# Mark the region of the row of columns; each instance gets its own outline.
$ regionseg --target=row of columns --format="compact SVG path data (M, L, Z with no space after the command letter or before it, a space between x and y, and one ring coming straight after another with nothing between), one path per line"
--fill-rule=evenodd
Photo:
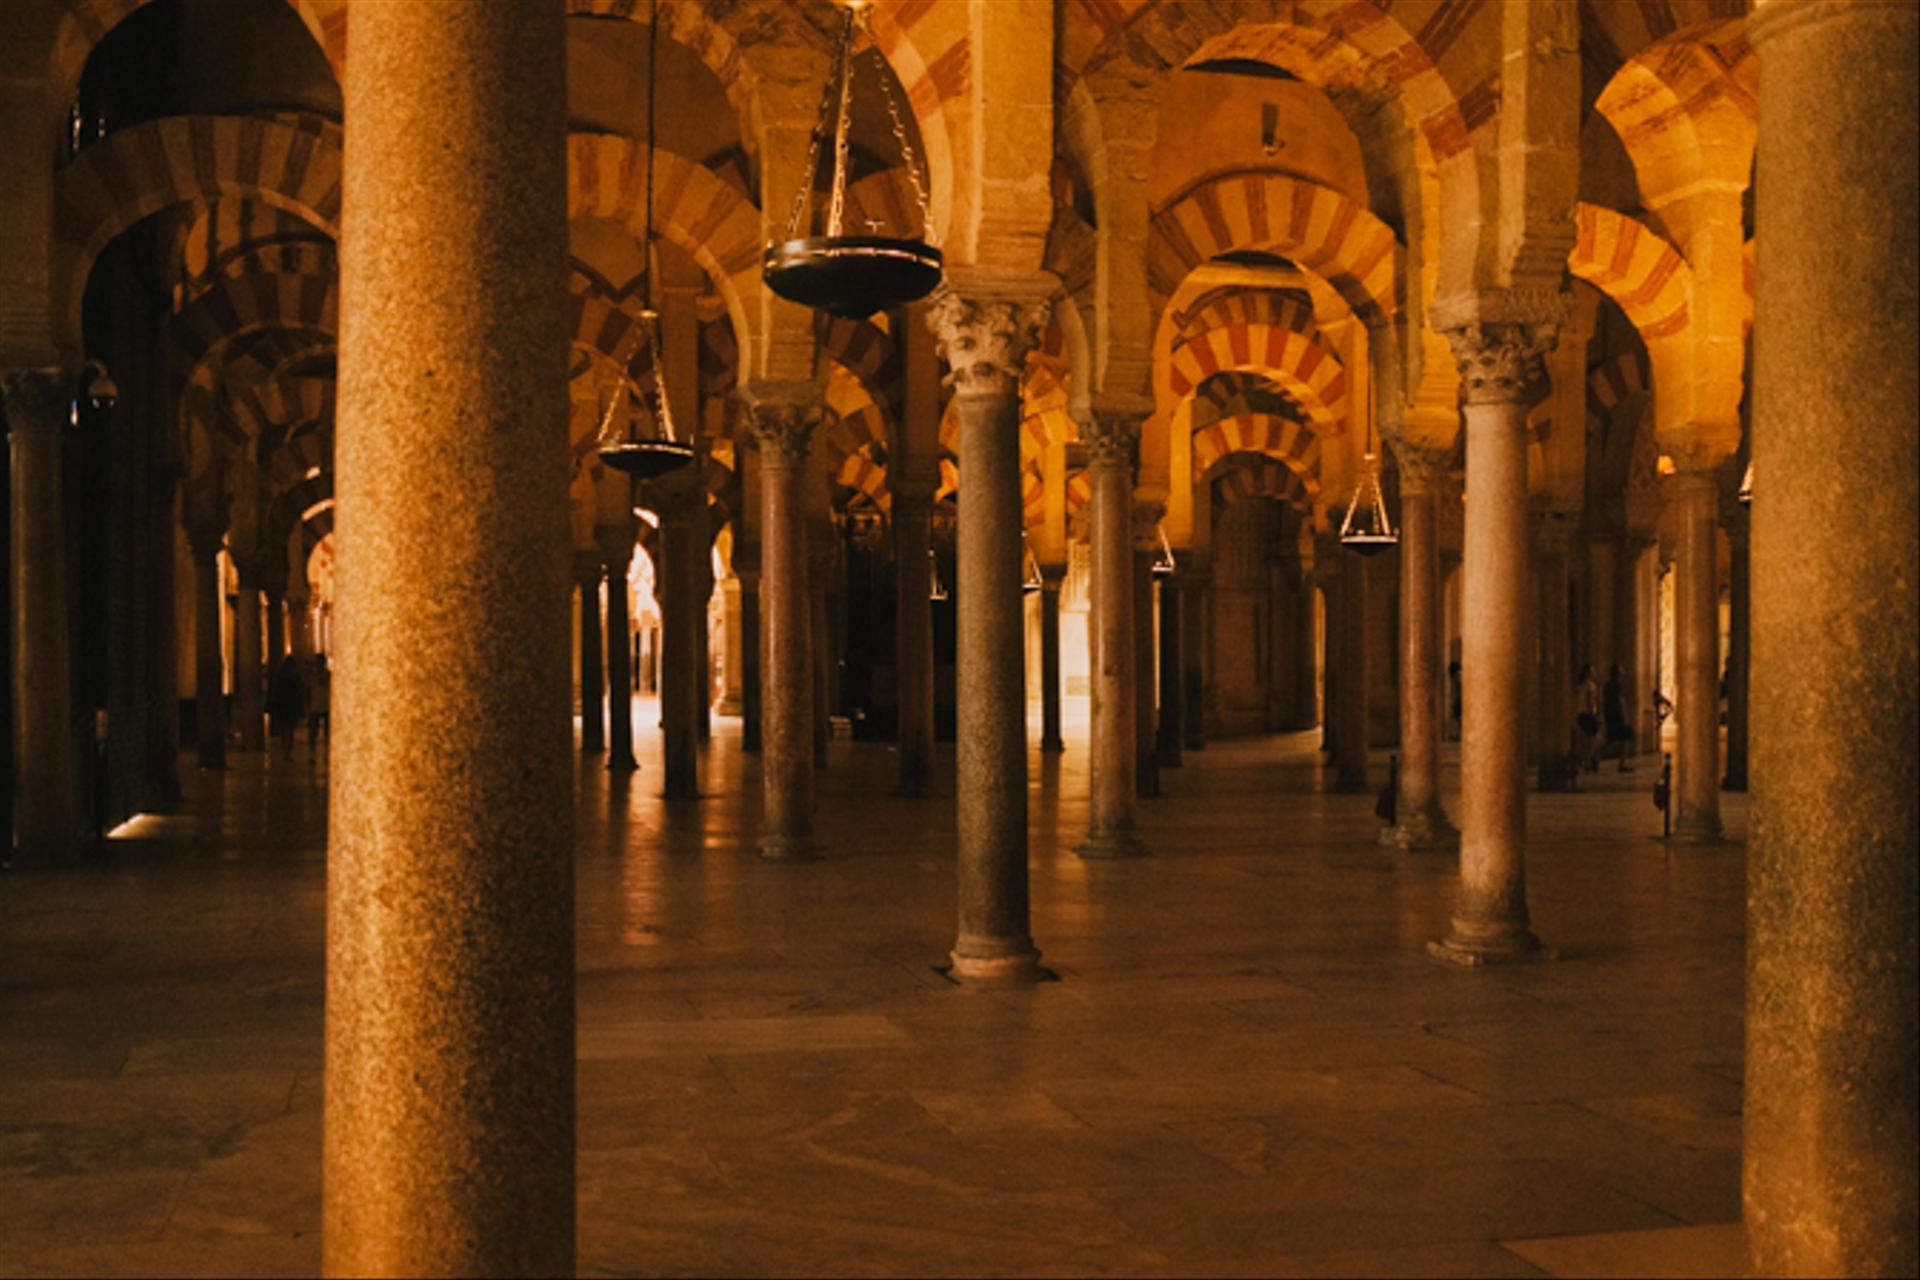
M338 467L344 551L340 611L342 737L330 845L323 1263L330 1272L568 1272L573 1264L573 953L563 585L567 580L564 414L564 37L558 9L489 5L448 23L445 4L368 6L351 27L347 112L356 133L346 170ZM1755 437L1759 474L1782 477L1756 508L1754 833L1744 1216L1760 1272L1914 1272L1915 1114L1916 531L1909 491L1857 483L1884 467L1914 469L1914 9L1903 5L1790 5L1771 0L1753 21L1769 69L1761 102ZM1027 907L1017 428L1019 367L1044 315L1037 287L963 279L933 308L961 414L959 922L952 973L961 980L1017 981L1039 976ZM1524 904L1523 621L1529 610L1523 383L1551 335L1546 325L1495 322L1450 334L1465 373L1468 467L1461 901L1437 954L1469 963L1540 956ZM751 407L768 479L761 590L767 853L793 857L810 839L812 757L807 572L797 488L818 394L763 387ZM55 394L15 375L6 387L13 438L16 769L70 731L48 686L62 657L57 470ZM1694 481L1682 481L1681 611L1697 635L1711 565ZM457 453L489 475L464 539L444 538L442 460ZM1687 827L1705 834L1716 819L1700 767L1707 716L1694 715L1678 788ZM1681 659L1683 703L1712 707L1712 627ZM1874 244L1889 260L1874 290L1845 275L1831 244ZM61 779L34 774L45 810L15 808L21 831L58 834ZM1884 198L1835 201L1867 166ZM1127 547L1115 542L1109 599L1127 595ZM1834 379L1833 367L1875 370L1877 377Z

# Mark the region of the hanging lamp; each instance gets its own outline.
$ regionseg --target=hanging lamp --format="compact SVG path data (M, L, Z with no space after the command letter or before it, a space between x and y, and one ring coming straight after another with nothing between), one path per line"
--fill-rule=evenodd
M650 10L647 62L647 161L643 250L642 309L633 340L622 349L617 383L603 413L596 449L605 466L647 480L675 470L695 460L695 448L676 431L666 389L659 336L660 317L650 304L655 265L654 253L653 196L656 147L655 124L656 54L658 35L658 0L653 0ZM635 343L642 338L648 345L650 389L635 381L631 372ZM622 416L618 411L629 390L638 402L637 411Z
M929 599L936 602L945 601L950 598L950 592L940 573L938 555L933 548L928 549L930 581Z
M1023 579L1022 584L1022 593L1030 595L1043 590L1044 583L1036 557L1031 547L1027 534L1023 528L1022 537Z
M1164 578L1172 576L1177 570L1176 561L1164 528L1164 521L1156 525L1156 532L1159 544L1151 568L1152 576Z
M791 301L841 317L857 319L925 297L942 279L942 252L922 239L843 234L849 161L852 84L851 54L857 28L864 31L871 0L843 0L842 26L833 72L828 79L784 240L765 249L762 275L771 291ZM879 78L895 137L915 193L923 237L928 233L928 199L889 79L883 67ZM834 157L825 236L811 236L808 216L822 148L829 136L833 139Z
M1363 556L1370 556L1399 544L1399 535L1390 522L1381 485L1381 470L1378 456L1374 451L1373 423L1368 424L1367 448L1363 455L1362 474L1353 494L1341 526L1339 538L1343 546Z

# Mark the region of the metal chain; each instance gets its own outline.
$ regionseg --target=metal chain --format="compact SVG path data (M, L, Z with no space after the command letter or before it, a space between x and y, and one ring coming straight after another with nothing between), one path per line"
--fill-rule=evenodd
M839 88L839 111L835 133L835 159L827 233L829 237L839 237L842 231L847 173L849 165L851 83L852 79L851 48L856 11L849 7L844 13L838 58Z
M921 236L931 241L928 193L919 173L915 152L909 140L892 86L891 68L883 66L879 76L894 136L898 144L908 176L914 191L921 220Z
M823 143L829 131L828 125L831 108L836 98L834 78L830 75L823 88L822 97L810 139L809 149L786 229L786 240L803 238L802 222L816 178Z

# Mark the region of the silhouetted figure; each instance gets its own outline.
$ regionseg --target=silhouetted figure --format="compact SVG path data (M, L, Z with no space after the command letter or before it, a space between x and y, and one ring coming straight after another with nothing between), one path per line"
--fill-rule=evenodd
M1395 827L1397 820L1398 761L1397 755L1390 756L1388 777L1384 787L1378 794L1375 812L1386 828Z
M1587 771L1597 771L1598 765L1601 723L1600 718L1600 694L1591 664L1582 664L1575 678L1576 724L1581 737L1581 746L1574 770L1584 767Z
M1612 664L1602 692L1602 704L1607 748L1612 749L1617 745L1619 753L1619 772L1629 772L1632 767L1630 759L1634 734L1627 710L1622 669L1619 664Z
M287 756L292 756L295 732L301 718L307 713L307 689L296 659L288 657L279 660L270 675L267 707L273 733L280 741Z

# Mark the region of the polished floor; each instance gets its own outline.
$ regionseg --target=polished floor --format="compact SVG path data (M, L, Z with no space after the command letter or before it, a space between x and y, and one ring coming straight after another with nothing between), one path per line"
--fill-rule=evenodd
M1140 810L1150 859L1091 865L1069 852L1084 822L1084 750L1032 760L1033 932L1059 981L1023 993L963 991L937 974L953 930L952 799L917 801L892 798L890 749L836 740L820 785L820 861L770 866L752 852L758 768L723 718L703 759L703 801L661 802L656 740L643 738L641 774L620 784L583 759L579 806L579 1263L583 1275L888 1274L1542 1275L1728 1274L1737 1266L1745 797L1726 796L1728 845L1668 851L1647 794L1652 773L1588 775L1582 794L1531 797L1529 877L1536 928L1562 955L1553 965L1463 973L1423 956L1449 911L1451 859L1380 848L1370 796L1328 795L1310 736L1219 743L1193 755ZM0 878L0 1274L37 1275L303 1275L318 1266L325 768L302 743L292 760L241 756L226 775L189 775L182 810L124 827L94 866Z

